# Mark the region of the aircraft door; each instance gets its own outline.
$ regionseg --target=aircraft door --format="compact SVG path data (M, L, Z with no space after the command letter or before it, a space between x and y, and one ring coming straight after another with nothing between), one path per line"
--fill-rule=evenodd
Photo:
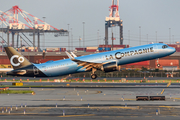
M158 54L158 46L156 45L152 46L154 47L154 53L157 54Z
M33 66L33 69L34 75L38 75L39 73L39 71L37 67Z

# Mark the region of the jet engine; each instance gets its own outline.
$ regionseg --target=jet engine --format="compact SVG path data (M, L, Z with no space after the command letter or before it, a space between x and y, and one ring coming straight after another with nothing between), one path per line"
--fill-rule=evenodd
M118 71L119 69L119 67L118 67L116 62L112 62L110 63L104 64L101 68L102 71L107 72Z

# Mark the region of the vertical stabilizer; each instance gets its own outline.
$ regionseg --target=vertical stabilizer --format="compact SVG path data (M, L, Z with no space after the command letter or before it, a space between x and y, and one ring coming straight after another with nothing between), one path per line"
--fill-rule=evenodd
M16 69L24 67L28 65L31 65L31 63L23 56L12 47L4 47L4 48L9 59L11 64L12 65L14 69Z

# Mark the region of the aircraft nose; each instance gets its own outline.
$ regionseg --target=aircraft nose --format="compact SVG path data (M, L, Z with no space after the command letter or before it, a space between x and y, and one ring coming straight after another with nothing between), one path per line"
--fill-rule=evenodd
M172 53L176 52L176 49L172 47L171 48L170 46L168 51L172 54Z

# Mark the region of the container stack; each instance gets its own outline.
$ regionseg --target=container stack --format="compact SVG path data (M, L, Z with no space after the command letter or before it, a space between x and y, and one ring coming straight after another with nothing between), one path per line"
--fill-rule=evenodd
M60 52L60 48L46 48L46 52Z
M176 49L176 52L180 52L180 44L178 43L176 44L169 44L167 45Z
M0 52L4 52L5 51L3 47L1 45L0 47Z
M60 52L65 52L66 50L66 48L60 48Z
M38 48L36 47L28 47L28 52L33 52L33 51L37 52L38 50Z
M124 49L125 48L129 48L129 45L113 45L113 50Z
M40 59L39 58L38 63L44 63L50 61L48 62L52 61L56 61L60 59L52 59L54 60L50 59Z
M99 49L98 47L99 52L111 51L112 49L112 45L99 45ZM124 49L125 48L129 48L129 45L113 45L113 50Z
M99 45L98 49L99 51L100 52L111 51L111 45Z

